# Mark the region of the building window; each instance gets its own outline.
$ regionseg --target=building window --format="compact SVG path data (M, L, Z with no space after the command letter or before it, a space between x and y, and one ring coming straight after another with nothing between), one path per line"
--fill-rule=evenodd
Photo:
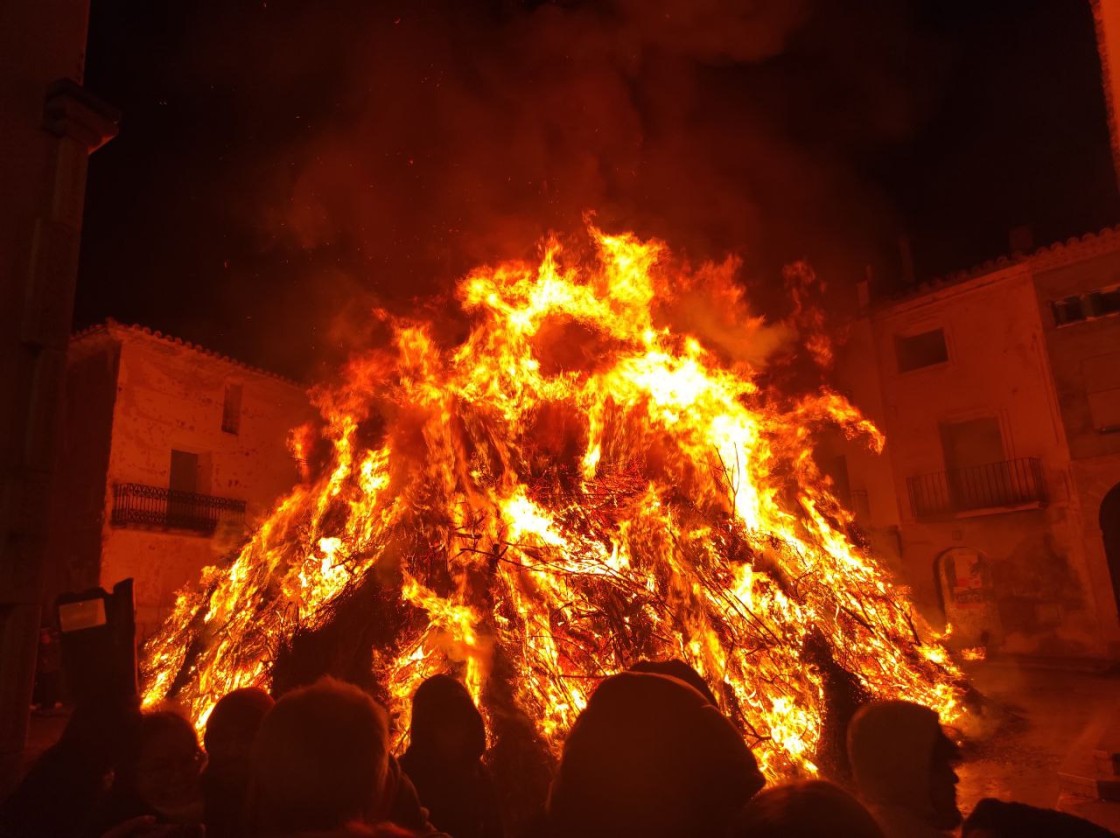
M911 336L895 336L896 357L899 372L907 372L949 361L943 329L936 329Z
M242 384L227 384L225 388L223 407L222 423L221 427L224 432L238 435L240 426L242 397Z
M1072 296L1051 303L1056 325L1060 326L1070 323L1084 320L1086 315L1081 296Z
M1056 326L1062 326L1095 318L1120 314L1120 285L1109 288L1097 289L1084 294L1070 296L1050 302Z
M850 493L851 497L851 511L857 520L865 523L871 520L869 494L866 489L852 489Z
M1120 313L1120 287L1107 290L1100 290L1090 293L1087 298L1091 315L1096 317Z
M198 491L199 465L199 456L194 453L181 451L172 449L171 454L169 488L173 491L193 493Z
M832 495L846 507L851 507L851 491L846 456L840 455L827 458L818 464L822 473L830 479L832 484Z
M1033 485L1028 478L1025 482L1013 467L1006 461L1001 429L997 417L988 417L958 422L944 422L939 425L946 470L946 482L953 508L958 510L997 507L1011 505L1018 500L1025 489L1029 492Z
M1005 460L1005 453L999 420L993 416L971 420L955 422L942 422L939 427L946 469L952 473Z

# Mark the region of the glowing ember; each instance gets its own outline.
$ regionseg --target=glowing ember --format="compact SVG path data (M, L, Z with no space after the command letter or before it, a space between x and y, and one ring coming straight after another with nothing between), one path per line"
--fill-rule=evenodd
M333 452L323 476L298 487L276 508L229 567L208 570L198 591L181 594L173 615L146 651L147 704L176 693L202 724L219 696L239 686L267 683L279 644L299 628L314 630L330 622L342 595L371 580L398 593L404 628L374 662L401 715L420 680L438 671L456 671L486 707L492 679L505 678L515 702L556 749L600 677L645 658L681 657L702 673L747 736L768 776L811 771L823 727L824 677L805 657L808 642L819 644L873 696L908 698L938 709L947 722L957 714L959 676L940 644L920 641L904 596L848 534L852 517L836 503L811 457L814 430L834 425L881 448L882 438L842 397L826 390L794 401L759 386L747 364L726 362L700 340L669 324L701 288L732 289L673 268L662 244L591 231L596 258L566 261L552 242L539 265L515 263L473 272L458 286L458 299L471 324L468 338L453 348L438 344L431 323L392 321L395 348L352 361L342 385L316 393ZM294 445L302 462L315 440L305 430Z

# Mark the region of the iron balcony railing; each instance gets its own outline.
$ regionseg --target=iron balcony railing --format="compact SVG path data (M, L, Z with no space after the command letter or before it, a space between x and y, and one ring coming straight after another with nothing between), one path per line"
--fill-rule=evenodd
M185 530L206 535L213 535L220 521L242 521L246 507L245 501L174 490L134 483L120 483L113 486L113 506L111 522L114 526L133 526Z
M916 476L908 478L907 485L912 509L917 519L988 510L997 510L1045 503L1047 499L1046 488L1041 464L1038 458L1020 458L976 466Z

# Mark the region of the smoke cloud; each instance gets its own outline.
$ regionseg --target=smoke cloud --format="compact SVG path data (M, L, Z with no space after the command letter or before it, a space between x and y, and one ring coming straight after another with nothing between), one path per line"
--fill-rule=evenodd
M597 225L661 238L692 264L735 257L753 309L783 315L781 265L806 257L839 290L873 258L886 208L862 183L852 158L905 133L914 116L903 62L916 58L903 21L886 19L872 4L795 0L605 0L597 2L464 2L457 0L277 2L203 4L186 15L174 81L197 110L207 154L190 186L199 223L223 228L220 239L196 244L221 281L197 280L203 301L180 312L192 338L305 376L375 338L372 306L403 310L448 290L453 280L475 264L531 255L545 231L572 232L592 210Z

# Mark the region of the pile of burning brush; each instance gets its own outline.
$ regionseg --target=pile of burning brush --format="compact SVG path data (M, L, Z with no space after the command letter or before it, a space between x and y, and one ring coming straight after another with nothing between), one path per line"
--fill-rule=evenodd
M736 265L681 267L660 243L590 230L592 252L578 259L550 241L539 263L509 263L471 273L458 284L457 299L470 328L465 339L446 346L431 323L390 318L392 345L351 361L339 385L315 392L323 427L293 435L297 456L306 461L317 442L330 445L322 468L282 500L228 566L208 569L198 587L181 594L175 612L145 652L146 702L177 698L202 725L217 699L238 686L301 683L327 670L371 686L393 709L399 731L408 727L408 699L422 679L445 670L461 677L488 716L497 755L525 768L527 749L553 755L599 679L643 659L681 658L703 674L771 777L811 773L835 759L844 720L866 698L902 697L934 707L948 723L960 713L962 679L943 648L867 550L812 458L815 434L832 428L881 448L882 436L844 398L825 388L794 396L762 381L763 358L795 333L752 317L733 277ZM797 339L819 363L828 362L818 317L803 316ZM794 284L796 310L804 314L804 288Z

